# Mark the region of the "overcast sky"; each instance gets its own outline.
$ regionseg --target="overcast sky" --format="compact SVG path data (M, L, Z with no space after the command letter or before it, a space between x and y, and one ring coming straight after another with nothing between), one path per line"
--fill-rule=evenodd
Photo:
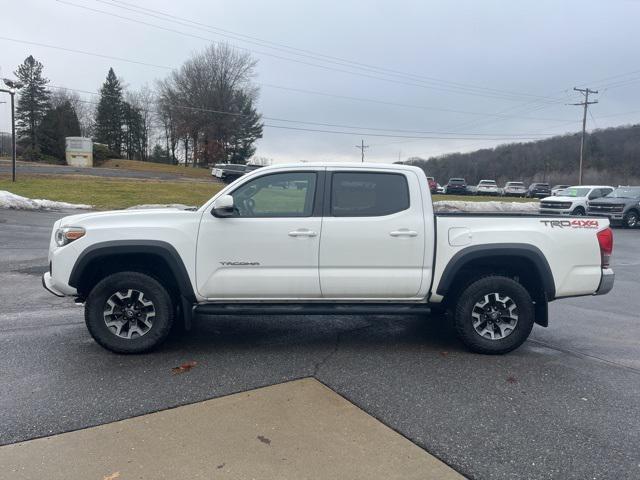
M298 0L184 0L180 2L155 0L28 0L2 2L0 36L175 68L211 41L222 41L251 50L258 61L256 81L260 87L259 111L267 117L345 126L339 127L265 120L270 125L349 132L336 134L266 127L256 154L280 161L304 160L360 160L360 151L354 147L364 138L367 160L380 162L490 147L507 141L579 130L581 107L565 105L581 100L571 89L577 85L600 89L599 104L591 106L588 129L638 122L640 115L640 36L638 32L640 2L620 0L562 1L558 0L448 1ZM96 57L0 39L0 76L9 76L30 53L43 63L51 85L96 92L111 66L132 90L166 75L167 69ZM9 104L0 104L0 130L9 130ZM258 45L219 35L220 29L255 38ZM160 13L130 11L135 5L175 16L172 20L157 18ZM371 135L453 137L412 139ZM137 22L85 9L94 9L133 19ZM283 47L269 48L266 41ZM141 22L177 31L167 31Z

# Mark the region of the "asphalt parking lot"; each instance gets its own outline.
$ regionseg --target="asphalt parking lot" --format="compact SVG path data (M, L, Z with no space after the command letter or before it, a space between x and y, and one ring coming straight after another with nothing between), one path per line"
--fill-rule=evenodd
M550 304L550 328L535 327L531 339L520 349L506 356L492 357L468 353L459 344L444 319L395 316L224 317L200 319L191 333L172 339L156 353L136 356L119 356L107 352L92 341L84 326L82 310L69 299L56 299L41 288L40 276L46 267L46 251L52 223L64 213L0 210L0 429L0 445L91 426L284 381L312 376L468 477L482 479L568 479L640 479L640 315L637 310L640 293L640 231L615 230L614 268L617 276L614 291L607 296L569 299ZM183 375L172 375L171 368L193 360L198 365Z

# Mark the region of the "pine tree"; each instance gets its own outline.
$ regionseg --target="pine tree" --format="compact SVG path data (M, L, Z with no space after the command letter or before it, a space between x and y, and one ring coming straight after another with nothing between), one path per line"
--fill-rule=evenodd
M124 129L123 138L123 152L127 159L144 160L144 149L146 144L145 133L143 126L143 118L138 108L125 101L122 105L123 107L123 125Z
M49 109L42 120L39 130L39 142L41 151L43 154L52 156L59 160L65 159L65 137L80 136L80 126L77 115L70 102L67 101L59 106Z
M122 149L124 114L122 86L113 69L114 68L110 68L105 82L100 89L100 98L96 113L95 128L95 138L96 142L106 144L110 150L119 155Z
M238 91L234 96L234 102L237 110L241 115L234 117L234 124L229 136L229 143L227 149L227 156L229 163L246 163L256 150L255 143L257 139L262 138L262 132L263 126L261 122L261 116L255 109L252 96L242 91Z
M38 148L38 129L48 107L49 101L49 93L46 88L46 86L49 80L42 76L43 66L41 62L37 61L34 57L29 55L14 73L23 85L21 90L16 109L17 125L18 134L21 141L29 147L32 153L37 152Z

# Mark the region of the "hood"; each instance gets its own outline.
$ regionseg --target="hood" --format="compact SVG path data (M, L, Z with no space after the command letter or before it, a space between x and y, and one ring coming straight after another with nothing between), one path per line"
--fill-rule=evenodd
M574 203L572 202L578 201L584 197L559 196L550 196L542 199L540 200L542 201L546 201L569 202Z
M126 210L120 210L97 212L92 212L68 216L59 220L59 226L82 226L94 224L101 224L110 222L131 221L161 220L164 218L175 218L176 215L200 215L201 213L189 210L184 210L176 208L160 208L156 209Z
M627 205L636 203L640 203L640 198L625 198L607 197L604 197L591 201L590 204L623 204Z

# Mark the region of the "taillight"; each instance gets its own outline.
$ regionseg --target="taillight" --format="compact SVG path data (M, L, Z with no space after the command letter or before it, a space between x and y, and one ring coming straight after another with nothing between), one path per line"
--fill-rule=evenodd
M613 247L613 232L611 228L607 228L600 231L597 234L601 255L601 264L602 268L609 268Z

